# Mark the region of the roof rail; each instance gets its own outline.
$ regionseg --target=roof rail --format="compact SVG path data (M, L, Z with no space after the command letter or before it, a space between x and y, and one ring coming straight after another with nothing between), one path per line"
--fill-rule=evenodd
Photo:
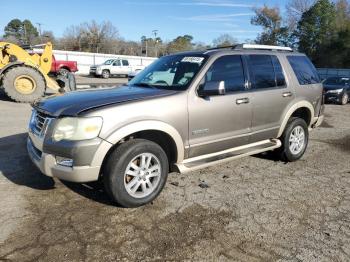
M283 51L285 51L293 52L293 49L289 47L279 46L268 45L250 44L236 44L238 45L227 46L211 48L207 49L208 51L222 49L229 49L238 50L247 49L264 50Z
M293 52L293 49L289 47L279 46L268 45L250 44L244 44L240 45L237 45L235 49L239 48L248 49L268 50L284 51L288 51Z

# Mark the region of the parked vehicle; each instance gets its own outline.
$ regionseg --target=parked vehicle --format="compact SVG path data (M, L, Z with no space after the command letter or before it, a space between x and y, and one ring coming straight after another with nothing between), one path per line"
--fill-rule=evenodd
M52 55L52 61L50 73L59 74L65 76L69 73L73 73L78 71L77 61L72 61L56 60L54 55Z
M350 77L345 77L337 76L335 77L330 77L326 79L323 83L325 92L325 98L327 102L334 102L338 103L342 105L346 105L349 101L350 93Z
M31 103L44 96L47 90L59 92L68 92L76 89L76 85L74 75L69 74L52 77L49 76L52 60L52 44L49 42L43 45L31 46L26 46L25 49L12 43L6 42L0 42L0 87L3 88L8 97L17 102ZM32 52L33 47L39 47L37 46L44 47L43 52L39 54Z
M132 66L127 59L109 59L102 64L100 65L94 65L90 67L90 75L96 76L100 76L106 79L114 75L128 77L129 74L134 72L143 70L146 67L141 65L137 66Z
M146 204L155 199L165 185L169 171L188 172L245 156L273 150L284 161L296 161L302 157L308 145L309 131L323 123L323 88L315 68L306 56L284 47L249 45L239 45L231 48L181 53L162 57L137 75L128 85L114 89L78 91L59 97L48 98L33 105L33 112L29 126L29 136L27 146L30 158L44 174L61 179L76 182L103 181L106 191L112 200L126 207L134 207Z

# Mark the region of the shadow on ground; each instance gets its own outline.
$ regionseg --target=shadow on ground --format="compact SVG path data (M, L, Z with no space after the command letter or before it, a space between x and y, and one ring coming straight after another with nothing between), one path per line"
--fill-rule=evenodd
M55 188L55 180L42 174L41 173L32 162L28 156L26 148L27 133L22 133L13 135L0 138L0 175L2 175L15 184L21 186L25 186L37 190L51 190ZM103 204L113 205L113 204L103 190L103 187L100 182L81 184L73 183L62 181L65 186L71 190L84 197Z

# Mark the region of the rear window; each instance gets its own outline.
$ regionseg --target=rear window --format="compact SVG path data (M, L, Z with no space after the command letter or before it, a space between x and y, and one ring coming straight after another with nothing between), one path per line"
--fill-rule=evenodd
M287 58L290 64L291 65L300 85L302 85L315 84L320 83L320 79L316 69L315 68L309 59L305 56L287 56Z

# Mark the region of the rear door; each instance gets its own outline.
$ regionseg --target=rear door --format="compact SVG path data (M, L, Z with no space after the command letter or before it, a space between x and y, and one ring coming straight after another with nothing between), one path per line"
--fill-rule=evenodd
M123 59L122 61L121 59L122 67L122 72L121 74L129 75L127 74L131 73L132 69L130 65L128 60Z
M293 88L286 82L285 74L280 61L276 55L254 54L245 56L249 70L250 81L252 97L252 108L253 112L252 121L252 133L250 141L251 143L271 138L275 138L279 131L281 116L288 105L294 98Z

